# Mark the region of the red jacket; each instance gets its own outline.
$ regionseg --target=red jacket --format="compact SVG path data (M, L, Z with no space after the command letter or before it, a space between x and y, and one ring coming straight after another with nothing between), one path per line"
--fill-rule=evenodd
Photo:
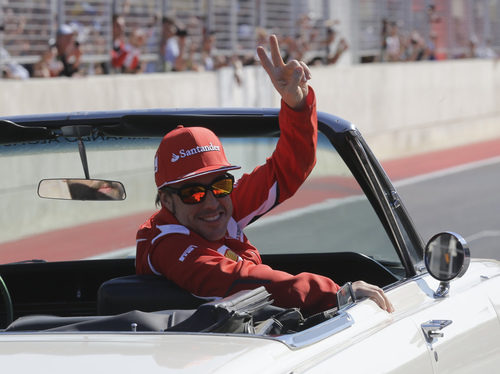
M142 225L137 234L136 270L138 274L154 274L163 275L197 296L208 297L223 297L244 289L252 289L262 285L271 293L276 305L283 307L300 307L306 315L330 308L336 305L336 292L340 287L329 278L311 273L301 273L295 276L281 271L275 270L262 263L258 250L249 242L242 230L249 224L294 194L312 170L316 160L317 126L316 106L314 92L310 87L306 108L299 112L293 110L282 102L279 118L281 134L274 153L265 163L239 179L231 195L233 206L233 215L229 222L225 238L215 242L208 241L180 224L170 212L164 208L157 212Z

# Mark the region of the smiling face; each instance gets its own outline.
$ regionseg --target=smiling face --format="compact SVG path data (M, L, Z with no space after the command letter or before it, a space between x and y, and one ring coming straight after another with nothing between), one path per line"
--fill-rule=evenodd
M208 192L206 197L201 203L195 204L187 204L183 203L177 194L161 191L159 192L162 205L165 207L175 216L179 223L192 230L204 238L210 241L214 241L222 239L226 232L228 223L233 211L233 207L230 195L220 198L216 198L211 190ZM189 184L199 183L205 185L209 185L218 177L226 173L220 172L197 177L185 182L169 185L177 189Z

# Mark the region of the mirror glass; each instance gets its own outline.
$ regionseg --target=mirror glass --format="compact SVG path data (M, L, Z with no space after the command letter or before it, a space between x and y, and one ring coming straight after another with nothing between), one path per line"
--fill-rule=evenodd
M428 243L425 250L425 264L428 271L433 277L441 281L448 281L456 277L463 275L467 269L470 262L470 255L468 246L464 239L458 234L448 232L444 232L436 235L431 238Z
M43 198L69 200L90 200L94 201L109 200L123 200L127 197L122 183L114 181L91 179L46 179L41 181L38 186L38 195Z

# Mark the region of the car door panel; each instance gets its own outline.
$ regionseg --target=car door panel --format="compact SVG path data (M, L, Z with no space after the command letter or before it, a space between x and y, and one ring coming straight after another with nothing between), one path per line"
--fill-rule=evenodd
M452 322L440 331L444 336L430 339L426 339L426 345L432 360L436 373L468 373L475 372L490 373L497 372L500 365L500 326L497 314L493 305L488 297L488 292L491 286L479 283L475 286L462 291L459 284L452 284L449 296L441 300L437 300L429 307L414 316L415 323L420 325L433 320L444 320ZM472 271L469 278L478 277Z
M381 310L374 302L368 299L361 301L348 310L354 321L353 326L332 338L343 340L344 344L335 352L331 350L325 354L325 358L305 372L310 373L319 373L332 372L333 368L337 369L346 370L350 373L434 373L434 368L424 338L419 326L414 322L412 312L421 308L429 298L425 291L421 290L417 282L412 281L401 285L386 293L395 307L395 312L391 314Z

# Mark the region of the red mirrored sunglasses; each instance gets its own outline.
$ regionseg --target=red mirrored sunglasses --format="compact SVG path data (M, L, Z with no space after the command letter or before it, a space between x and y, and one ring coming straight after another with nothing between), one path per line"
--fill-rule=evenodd
M179 188L175 188L167 186L163 188L168 191L177 194L184 204L197 204L203 202L209 190L212 192L216 198L221 198L227 196L232 192L234 184L234 177L230 174L226 174L217 178L208 185L198 184L188 184Z

